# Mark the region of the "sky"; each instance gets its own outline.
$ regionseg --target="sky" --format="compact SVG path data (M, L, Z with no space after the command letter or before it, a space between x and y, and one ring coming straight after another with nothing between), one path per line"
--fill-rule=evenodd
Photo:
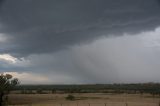
M0 0L0 73L11 74L15 77L19 78L22 84L99 84L122 83L135 83L156 82L160 82L160 4L160 0Z

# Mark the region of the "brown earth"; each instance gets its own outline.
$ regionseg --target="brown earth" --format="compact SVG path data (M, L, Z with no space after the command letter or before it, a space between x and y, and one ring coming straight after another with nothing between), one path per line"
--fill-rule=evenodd
M71 94L74 95L76 97L74 101L70 101L65 99L65 97L69 94L10 94L9 97L9 103L16 105L22 106L23 105L27 106L32 104L32 106L106 106L104 105L109 106L160 106L159 104L160 98L158 97L153 97L152 95L146 94L141 95L139 94L113 94L95 93L83 93L79 94Z

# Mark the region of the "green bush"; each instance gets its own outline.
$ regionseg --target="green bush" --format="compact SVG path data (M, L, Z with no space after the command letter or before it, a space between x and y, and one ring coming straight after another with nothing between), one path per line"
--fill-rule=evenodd
M71 95L68 95L66 98L66 100L75 100L75 96Z
M43 90L41 89L37 89L36 93L37 91L37 94L43 94Z

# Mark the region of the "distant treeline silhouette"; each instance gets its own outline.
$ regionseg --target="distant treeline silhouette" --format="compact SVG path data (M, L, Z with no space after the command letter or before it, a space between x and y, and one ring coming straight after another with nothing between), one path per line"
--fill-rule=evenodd
M76 85L21 85L16 87L15 90L21 90L23 94L24 93L48 93L43 91L50 91L50 93L129 93L134 94L138 93L142 94L145 93L149 93L153 95L160 95L160 83L140 83L136 84L94 84ZM37 92L32 92L35 91Z

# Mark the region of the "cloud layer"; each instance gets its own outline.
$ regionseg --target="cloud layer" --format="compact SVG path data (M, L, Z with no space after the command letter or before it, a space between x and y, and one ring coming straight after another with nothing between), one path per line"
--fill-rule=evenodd
M1 0L0 3L0 72L10 72L22 80L22 83L33 83L59 83L63 84L78 83L117 83L140 82L160 82L159 73L160 59L160 36L159 38L160 30L160 16L159 12L160 8L160 0L83 0L27 0ZM26 80L29 76L32 80Z
M117 36L104 37L93 42L89 44L83 44L71 47L70 49L48 54L31 55L20 60L16 59L16 62L11 64L9 59L4 59L6 60L5 64L1 64L1 68L11 72L16 72L15 76L23 76L25 77L20 77L24 83L30 83L26 81L28 79L24 76L35 76L33 83L51 83L72 84L77 83L81 84L88 83L121 83L156 82L160 82L159 76L160 72L159 73L160 65L160 40L159 38L160 28L158 28L153 31L142 32L137 34L132 35L128 34L124 34L120 36L114 37ZM41 76L48 79L42 81L37 79Z
M159 12L160 6L159 0L118 0L97 0L64 0L60 1L56 0L46 0L45 2L42 0L17 0L11 1L8 0L1 2L0 15L0 30L1 34L3 34L9 39L8 42L4 42L0 47L1 48L0 52L5 53L11 53L18 56L22 57L26 55L34 54L55 52L55 51L68 48L70 46L81 43L86 43L100 37L102 35L108 35L109 33L113 34L118 35L125 32L136 33L140 31L148 30L152 30L160 24L160 16Z

